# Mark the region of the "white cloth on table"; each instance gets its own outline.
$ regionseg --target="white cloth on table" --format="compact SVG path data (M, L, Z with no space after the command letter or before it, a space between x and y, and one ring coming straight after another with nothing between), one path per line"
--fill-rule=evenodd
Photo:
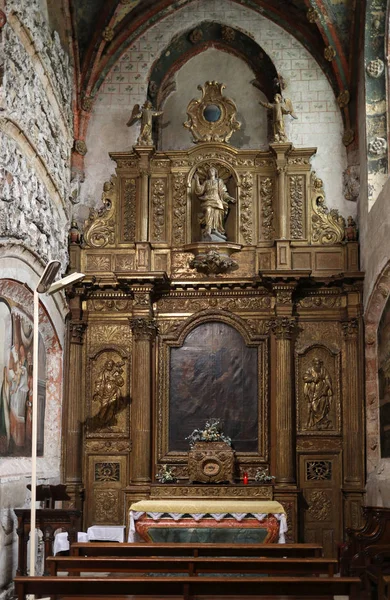
M168 514L175 522L182 518L185 514L189 514L194 520L198 521L205 516L210 516L217 521L221 521L225 517L230 514L236 520L240 522L247 516L253 516L259 521L265 520L269 513L167 513L143 511L136 511L130 510L130 522L128 538L128 542L133 543L140 540L136 531L135 522L145 514L149 517L156 521L160 519L163 514ZM288 530L286 517L285 513L272 513L275 518L280 522L278 543L286 543L285 534Z
M69 550L70 546L68 538L68 532L60 532L55 535L53 546L53 554L54 556L60 552ZM77 532L77 542L88 542L88 537L87 533L83 532Z
M124 536L125 526L105 526L95 525L88 528L87 532L88 536L88 541L96 541L117 542L121 543L124 542Z

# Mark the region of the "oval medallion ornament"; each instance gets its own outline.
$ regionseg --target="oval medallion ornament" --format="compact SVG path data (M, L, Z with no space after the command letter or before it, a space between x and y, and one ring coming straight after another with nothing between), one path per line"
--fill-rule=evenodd
M216 476L219 472L221 469L220 465L217 461L211 460L206 460L203 464L202 469L205 475L210 476Z
M239 130L241 125L236 119L236 115L237 109L235 103L230 99L223 96L224 84L213 81L208 81L202 86L198 84L198 89L202 91L202 99L192 99L188 105L187 110L188 119L183 125L191 131L194 143L201 142L227 142L235 131Z

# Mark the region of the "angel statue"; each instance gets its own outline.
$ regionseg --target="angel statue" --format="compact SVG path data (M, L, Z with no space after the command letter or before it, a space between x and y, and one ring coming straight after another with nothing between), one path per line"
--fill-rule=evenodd
M223 179L218 177L218 172L216 168L212 166L207 170L207 174L200 173L206 178L201 184L198 171L194 174L195 186L194 190L201 203L202 214L200 219L200 223L202 228L202 239L205 241L226 241L226 236L224 226L224 222L228 212L228 203L236 203L236 199L229 195Z
M138 103L133 108L131 116L127 124L128 127L132 126L136 121L141 120L141 125L140 134L137 141L138 146L139 145L153 146L152 133L152 122L153 118L162 115L164 111L156 111L153 107L150 101L146 101L141 109Z
M294 111L291 100L287 98L283 99L281 94L277 93L274 97L274 103L270 103L261 101L259 103L266 108L273 111L273 142L284 142L288 141L286 136L284 120L283 116L289 114L295 119L298 118Z

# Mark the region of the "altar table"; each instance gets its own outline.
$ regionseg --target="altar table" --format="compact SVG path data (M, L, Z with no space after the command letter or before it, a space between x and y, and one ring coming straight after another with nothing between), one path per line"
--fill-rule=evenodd
M278 502L265 500L223 500L213 499L189 500L166 499L162 500L147 500L136 502L130 506L129 532L128 541L133 542L142 540L157 542L191 542L272 543L276 542L285 543L285 534L287 530L287 522L284 507Z

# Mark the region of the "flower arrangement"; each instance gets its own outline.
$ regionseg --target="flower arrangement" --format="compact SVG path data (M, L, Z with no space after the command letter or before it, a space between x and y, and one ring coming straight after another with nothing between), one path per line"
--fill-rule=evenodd
M204 429L196 429L187 437L185 439L189 440L190 447L192 448L196 442L219 442L221 441L225 442L231 446L231 438L225 435L222 431L220 419L211 419L205 422Z
M161 483L169 483L176 482L177 480L174 475L175 467L168 466L167 464L163 464L160 469L159 473L156 475L156 479Z
M272 482L275 478L275 477L270 475L269 472L268 467L259 467L256 472L255 475L255 481L258 483L268 483Z

